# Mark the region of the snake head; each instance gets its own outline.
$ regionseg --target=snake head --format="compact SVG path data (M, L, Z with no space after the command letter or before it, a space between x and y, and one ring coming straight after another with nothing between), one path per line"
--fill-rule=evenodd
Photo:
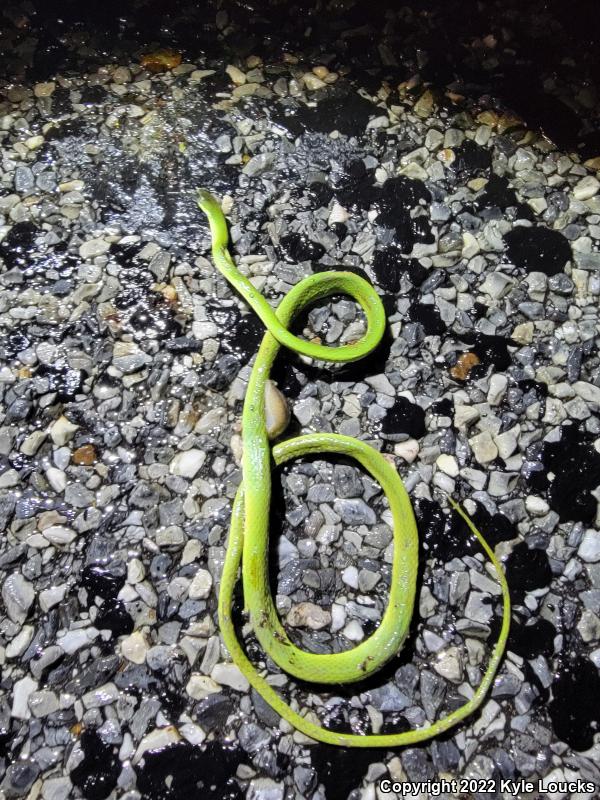
M203 188L199 188L197 191L197 201L198 205L203 211L208 212L209 208L216 206L218 209L219 207L218 203L216 199L207 189Z

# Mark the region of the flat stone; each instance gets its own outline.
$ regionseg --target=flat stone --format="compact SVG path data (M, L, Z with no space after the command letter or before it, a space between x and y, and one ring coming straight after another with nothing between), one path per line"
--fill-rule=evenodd
M370 690L368 696L373 707L382 712L400 712L411 705L411 699L394 684L389 683L381 687Z

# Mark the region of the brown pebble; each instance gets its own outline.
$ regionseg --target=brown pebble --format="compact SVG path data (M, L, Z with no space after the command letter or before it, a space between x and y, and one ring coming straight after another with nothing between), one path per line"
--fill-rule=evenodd
M161 72L173 69L181 64L182 60L182 55L176 51L166 50L158 50L152 53L143 55L140 61L141 65L153 73Z
M472 369L474 367L480 363L480 360L476 354L472 352L465 352L460 355L455 365L449 370L452 377L458 380L467 380Z
M93 465L96 460L96 451L94 445L88 444L80 447L73 452L72 461L78 465L88 466Z
M176 289L173 286L169 285L162 290L163 295L168 302L173 302L177 301L178 297Z

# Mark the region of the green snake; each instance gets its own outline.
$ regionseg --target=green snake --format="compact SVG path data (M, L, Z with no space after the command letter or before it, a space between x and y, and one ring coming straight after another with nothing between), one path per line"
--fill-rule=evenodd
M238 269L228 251L228 226L218 201L207 190L199 190L198 205L208 218L212 239L212 255L217 269L258 315L266 329L249 378L242 415L242 480L234 501L229 537L219 589L218 612L221 635L234 663L252 686L279 715L306 736L333 745L352 747L394 747L424 741L456 725L480 706L493 681L507 641L510 621L509 591L501 564L470 518L451 498L449 503L464 520L494 566L504 599L501 631L482 679L472 697L462 706L427 726L406 732L366 735L330 731L292 708L261 675L247 657L237 637L232 618L233 595L241 563L245 607L257 639L267 656L286 672L300 680L322 684L343 684L359 681L371 675L398 653L407 635L412 616L415 597L418 562L418 534L411 502L398 473L384 456L366 443L341 434L319 433L299 436L271 446L266 420L265 393L272 365L281 345L311 358L335 362L351 362L365 357L375 349L384 334L386 318L382 302L372 286L357 274L341 271L330 271L305 277L290 290L275 310ZM388 603L376 632L352 649L333 654L318 654L301 650L290 640L278 616L269 584L268 555L272 463L280 465L298 457L331 454L354 459L382 486L393 518L393 559ZM288 328L296 315L309 304L335 294L347 294L360 305L366 317L367 333L355 343L331 347L307 341L292 334Z

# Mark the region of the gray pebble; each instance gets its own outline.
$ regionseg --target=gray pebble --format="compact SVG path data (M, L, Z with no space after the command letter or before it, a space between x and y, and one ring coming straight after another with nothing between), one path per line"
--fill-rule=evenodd
M367 505L362 499L339 499L334 502L334 509L342 518L343 523L349 525L374 524L377 520L376 515L372 508Z

